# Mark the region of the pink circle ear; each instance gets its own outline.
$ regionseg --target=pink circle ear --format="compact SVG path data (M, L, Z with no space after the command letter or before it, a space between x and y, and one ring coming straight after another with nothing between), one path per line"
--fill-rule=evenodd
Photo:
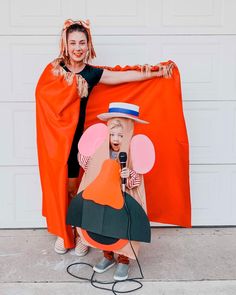
M108 135L108 129L106 125L102 123L98 123L93 125L86 129L79 141L78 146L79 153L84 156L92 156L95 152L102 144L105 140Z
M136 172L140 174L144 174L150 171L152 168L155 162L155 151L154 146L151 140L145 135L139 134L140 135L135 135L132 139L130 145L130 149L131 157L133 168Z

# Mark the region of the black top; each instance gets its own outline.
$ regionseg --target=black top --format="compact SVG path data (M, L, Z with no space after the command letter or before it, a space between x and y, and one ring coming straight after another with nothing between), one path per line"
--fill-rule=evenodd
M94 86L100 81L103 71L103 69L94 67L90 65L86 64L86 65L83 70L78 73L75 73L80 75L87 81L88 85L88 96L84 97L81 98L80 105L80 111L79 115L78 122L73 140L68 161L68 177L71 178L77 177L79 173L79 169L80 167L77 159L78 149L78 142L83 133L85 120L86 108L89 96ZM64 63L59 64L68 72L70 71L66 66Z

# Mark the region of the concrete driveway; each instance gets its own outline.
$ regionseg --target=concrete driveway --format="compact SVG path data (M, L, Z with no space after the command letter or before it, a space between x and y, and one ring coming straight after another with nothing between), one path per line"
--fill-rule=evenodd
M142 281L144 287L132 294L141 294L184 295L188 294L195 295L236 295L236 228L194 228L190 229L176 228L152 228L152 244L143 244L140 252L139 259L145 277ZM91 286L89 282L83 282L69 275L65 270L68 265L75 262L87 262L93 264L97 262L102 255L101 251L92 248L87 256L80 258L74 254L73 249L63 255L56 254L53 249L55 238L44 229L36 229L34 230L0 230L0 295L7 295L66 295L83 294L87 295L94 294L113 294L102 290L98 290ZM74 266L72 270L79 275L87 277L91 276L92 272L90 268L85 266ZM96 276L97 279L105 281L112 280L114 267L106 273ZM130 277L139 276L138 267L135 261L131 262ZM126 290L138 286L131 283L123 283L117 286L118 290Z

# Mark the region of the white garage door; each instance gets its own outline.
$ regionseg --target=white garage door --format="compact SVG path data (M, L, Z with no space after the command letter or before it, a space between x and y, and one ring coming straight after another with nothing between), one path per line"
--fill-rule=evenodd
M41 215L41 194L37 163L35 137L35 112L34 91L37 80L45 65L58 55L59 33L64 20L68 18L76 19L81 18L91 20L95 46L98 57L95 64L109 65L122 64L154 64L171 58L178 64L182 77L184 108L191 148L191 188L193 211L193 225L236 225L236 34L236 2L232 0L134 0L130 1L122 0L87 0L43 0L39 1L21 0L2 0L0 4L0 42L1 70L0 77L0 134L1 138L0 169L1 194L0 223L2 228L40 227L46 225Z

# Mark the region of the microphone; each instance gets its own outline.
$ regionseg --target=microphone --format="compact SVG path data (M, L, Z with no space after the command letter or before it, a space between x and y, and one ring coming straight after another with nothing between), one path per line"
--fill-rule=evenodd
M120 152L119 155L119 160L121 168L122 169L126 167L127 157L127 153L125 152ZM125 190L126 178L122 178L122 191L125 192Z

